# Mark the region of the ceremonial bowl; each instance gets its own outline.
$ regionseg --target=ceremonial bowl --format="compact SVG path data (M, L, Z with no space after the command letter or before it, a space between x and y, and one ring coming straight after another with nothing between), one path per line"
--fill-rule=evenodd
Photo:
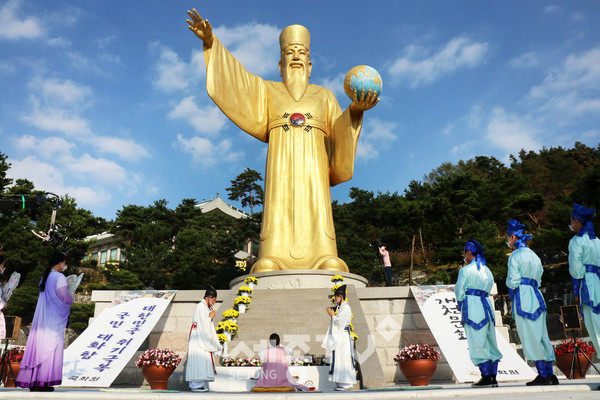
M346 75L344 82L344 91L352 101L354 97L354 89L356 91L359 101L363 90L365 90L365 97L370 89L379 96L382 90L382 79L379 73L372 67L365 65L360 65L351 69Z

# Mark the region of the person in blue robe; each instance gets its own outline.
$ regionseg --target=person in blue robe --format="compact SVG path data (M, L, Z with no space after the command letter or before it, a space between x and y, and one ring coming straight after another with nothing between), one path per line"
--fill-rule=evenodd
M543 269L540 258L528 247L527 242L533 238L524 232L525 225L515 220L508 221L507 243L513 250L508 261L508 269L506 283L512 303L512 313L523 348L524 355L527 361L535 363L538 374L534 380L527 383L528 386L545 385L558 385L558 380L553 371L554 351L548 335L546 323L547 314L545 302L539 288L541 284Z
M575 203L573 209L570 227L576 234L570 241L568 246L569 256L569 271L572 277L575 296L582 312L586 328L597 352L600 348L600 242L595 234L592 220L596 210L585 207Z
M494 313L489 293L494 284L493 275L487 266L482 246L475 239L469 239L464 248L464 260L466 265L461 268L455 287L455 293L462 316L462 321L467 337L470 357L473 363L479 367L481 374L481 379L477 382L472 384L472 387L498 387L496 378L499 360L503 357L497 346Z

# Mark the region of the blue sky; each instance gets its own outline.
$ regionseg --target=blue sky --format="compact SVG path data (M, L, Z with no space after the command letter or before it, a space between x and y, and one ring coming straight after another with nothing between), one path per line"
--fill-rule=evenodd
M249 71L271 80L278 80L278 34L287 25L302 24L311 31L312 82L332 89L343 109L350 103L342 89L343 76L355 65L366 64L378 69L384 82L381 103L366 113L352 180L332 188L332 197L344 203L352 186L376 192L403 192L411 180L418 180L441 164L488 154L508 163L510 153L558 146L571 147L577 140L595 148L600 140L600 1L362 1L303 1L294 5L263 1L60 1L44 2L0 0L0 149L12 164L9 177L32 179L37 189L74 196L79 206L109 220L127 204L148 205L164 197L173 208L184 198L211 199L218 193L225 198L230 181L248 167L264 173L267 145L249 136L224 117L207 96L201 42L187 28L186 11L194 7L212 23L216 34Z

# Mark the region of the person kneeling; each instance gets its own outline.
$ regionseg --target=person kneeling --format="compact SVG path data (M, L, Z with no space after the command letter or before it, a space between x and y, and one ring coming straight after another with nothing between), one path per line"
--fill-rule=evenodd
M280 345L280 338L278 334L272 333L269 339L269 347L258 354L261 361L262 368L260 376L252 391L256 392L279 391L283 392L288 391L309 391L309 388L296 382L289 370L289 365L291 357L291 351Z

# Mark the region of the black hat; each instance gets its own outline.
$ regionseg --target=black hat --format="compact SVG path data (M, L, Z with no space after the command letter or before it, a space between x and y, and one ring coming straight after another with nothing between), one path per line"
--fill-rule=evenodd
M216 289L214 289L211 285L207 285L209 286L206 290L204 295L205 299L207 297L212 297L216 298L217 297L217 293Z
M334 293L334 296L341 296L345 298L346 296L346 289L347 285L342 285L336 289Z

